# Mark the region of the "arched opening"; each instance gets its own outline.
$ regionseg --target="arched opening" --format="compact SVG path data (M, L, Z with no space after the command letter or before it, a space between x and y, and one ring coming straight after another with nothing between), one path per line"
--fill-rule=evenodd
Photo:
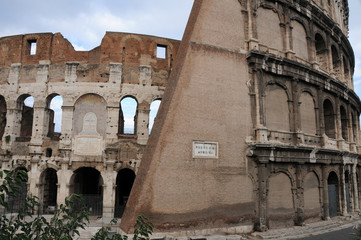
M304 133L309 134L316 135L317 133L316 118L316 114L314 101L312 95L307 92L303 92L301 95L300 100L300 113L301 129Z
M54 213L55 210L57 205L57 187L58 181L57 174L56 170L52 169L53 168L48 168L43 172L41 177L42 193L42 197L43 203L42 201L43 208L42 206L43 213L47 213L50 214Z
M32 96L26 95L22 95L18 100L18 105L19 109L21 109L20 136L22 138L25 140L30 140L30 139L32 135L33 119L34 111L33 107L34 105L34 99Z
M320 34L316 34L315 37L315 42L316 56L316 60L322 70L327 71L328 69L327 58L327 50L325 42L323 38Z
M279 173L270 177L269 182L268 207L269 223L271 228L275 227L286 226L294 226L294 213L292 187L291 181L288 175L284 173Z
M335 119L334 111L332 103L328 100L329 99L325 100L323 104L324 116L324 121L325 133L328 137L332 138L336 138Z
M304 180L304 205L305 219L316 218L320 218L321 214L320 192L319 184L319 180L317 176L314 172L309 172L306 176Z
M16 194L13 196L8 195L8 199L9 209L10 212L18 212L20 208L21 208L24 206L27 194L27 182L23 180L21 182L17 183L15 183L15 186L18 190L17 194ZM15 178L19 173L19 171L24 171L26 174L27 176L27 169L23 167L20 167L14 170Z
M119 171L117 176L116 183L116 189L115 208L115 212L114 217L118 218L122 217L122 215L126 206L135 178L135 174L133 170L125 168Z
M331 46L332 60L332 64L334 75L335 73L338 78L340 77L340 67L341 63L339 54L337 48L333 45Z
M61 131L62 111L63 99L60 95L54 94L47 97L47 107L46 111L49 122L48 133L48 137L55 139L59 139Z
M344 140L348 141L348 120L345 108L342 105L340 108L341 122L341 124L342 136Z
M286 92L283 88L276 84L272 84L267 86L266 92L265 103L264 105L265 109L265 119L267 128L278 131L290 131L289 110L288 101L288 97Z
M153 101L150 106L149 123L149 134L150 134L154 124L155 119L157 115L161 102L161 100L159 99L157 99Z
M292 28L293 26L292 33L293 51L295 52L296 56L305 60L308 60L308 51L307 36L306 31L304 27L300 22L296 21L292 21Z
M85 205L90 213L90 215L100 216L102 215L103 201L103 180L99 171L93 168L89 167L83 167L76 170L73 175L71 181L71 187L70 192L73 193L80 194L83 196Z
M350 72L348 62L345 57L343 57L343 61L344 75L344 82L347 83L349 82L350 74Z
M352 112L351 116L352 118L352 128L353 142L356 142L357 138L357 128L355 116Z
M7 109L6 102L4 97L0 95L0 139L2 139L5 130L6 124L6 117Z
M335 172L331 172L329 175L328 180L328 191L329 209L329 215L330 217L334 217L338 215L339 209L339 203L338 198L339 200L338 191L338 178L336 173Z
M121 134L135 135L136 133L137 117L137 108L138 104L134 97L126 97L121 100L120 104L119 119L119 125L118 133Z
M350 208L351 204L350 199L351 199L350 192L350 176L349 171L345 171L345 195L346 193L345 197L347 212L351 212L351 206Z
M262 7L257 9L257 34L261 49L275 49L280 51L284 51L283 50L282 31L280 25L280 19L278 14L274 11L270 9L262 8Z

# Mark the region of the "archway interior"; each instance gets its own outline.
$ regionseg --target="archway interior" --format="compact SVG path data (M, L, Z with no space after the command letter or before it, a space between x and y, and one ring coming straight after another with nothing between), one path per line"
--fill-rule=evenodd
M26 197L27 195L27 183L26 181L22 181L19 183L15 183L15 186L18 188L19 194L15 194L14 196L9 195L8 197L9 211L12 212L18 212L20 208L21 208L24 206ZM17 175L19 171L25 171L27 174L27 172L26 168L22 167L18 167L20 168L15 169L15 175Z
M24 100L21 107L22 109L21 123L20 132L20 137L29 138L32 136L33 119L34 111L34 98L31 96L27 96Z
M7 109L6 102L3 96L0 95L0 139L2 138L5 130L6 124L6 117Z
M123 169L118 172L118 173L116 181L116 186L117 184L116 191L115 212L115 216L113 217L119 218L121 217L123 213L125 208L132 188L135 178L135 174L132 170L128 169Z
M329 216L331 217L336 217L339 211L338 198L338 178L336 173L335 172L331 172L329 175L328 180L328 190L329 208Z
M43 183L43 211L46 213L53 213L57 204L57 186L58 180L56 171L53 169L49 168L44 171L42 179Z
M73 185L73 193L79 194L83 196L85 205L90 213L91 215L95 215L99 216L102 215L103 197L103 181L99 171L93 168L88 167L84 167L75 171L75 175Z
M350 201L350 186L349 182L350 182L349 180L350 176L349 171L346 171L345 174L345 186L346 200L347 206L346 204L347 210L347 212L351 212Z
M325 133L328 137L332 138L336 138L335 121L335 119L333 107L332 103L328 100L325 100L323 105L324 115L324 119Z

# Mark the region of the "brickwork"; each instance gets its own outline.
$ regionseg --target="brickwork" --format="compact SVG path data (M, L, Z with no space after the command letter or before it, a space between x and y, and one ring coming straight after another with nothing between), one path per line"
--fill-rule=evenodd
M30 34L0 38L0 134L2 138L0 160L2 169L11 168L11 161L16 161L15 168L26 167L29 176L28 191L48 205L61 204L69 193L76 192L86 196L88 207L92 214L109 218L122 216L121 229L130 232L137 215L144 214L154 223L156 231L192 231L196 229L234 229L239 232L302 224L358 211L360 204L360 160L361 153L359 121L361 102L353 90L354 55L348 39L348 10L347 1L196 0L182 42L158 37L112 32L107 32L99 46L90 51L75 51L71 44L58 33ZM125 132L124 122L127 116L120 103L128 97L136 102L133 133ZM59 95L63 97L61 133L56 133L53 122L54 113L50 108L51 99ZM150 104L157 99L163 99L152 133L149 138L149 120ZM30 96L34 97L34 107L25 106L24 100ZM165 57L157 57L157 50L165 48ZM31 49L36 43L36 53Z

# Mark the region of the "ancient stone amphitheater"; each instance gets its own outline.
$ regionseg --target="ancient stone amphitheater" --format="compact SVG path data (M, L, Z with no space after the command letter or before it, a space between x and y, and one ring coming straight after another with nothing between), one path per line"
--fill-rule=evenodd
M91 214L105 218L122 217L121 228L130 232L137 215L144 214L150 218L158 231L183 231L195 229L242 232L306 223L358 211L360 204L360 134L359 119L361 103L353 88L354 54L348 39L348 0L196 0L182 41L135 34L107 32L99 46L90 51L75 51L71 44L58 33L27 34L0 38L0 134L2 138L0 161L2 169L25 169L29 176L28 182L23 184L28 193L39 197L42 204L40 212L49 213L71 193L83 194ZM125 132L122 100L133 98L137 104L133 131ZM56 95L63 98L61 132L56 132L54 126L54 111L50 109L50 103ZM149 137L149 115L151 102L159 99L163 99L152 132ZM34 105L25 104L31 95ZM19 199L12 199L15 211Z

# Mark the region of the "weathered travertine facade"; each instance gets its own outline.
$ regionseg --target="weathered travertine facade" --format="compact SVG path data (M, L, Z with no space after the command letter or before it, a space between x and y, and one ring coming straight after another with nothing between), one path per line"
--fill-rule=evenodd
M28 191L39 196L44 205L44 210L61 203L68 194L74 192L86 195L89 207L94 213L106 217L121 216L136 173L134 185L120 227L129 232L138 214L144 214L150 218L158 231L220 228L235 231L265 230L272 227L297 225L359 210L360 180L361 169L359 162L361 152L359 121L361 102L353 90L354 55L348 39L348 0L195 0L193 8L182 42L157 37L107 32L100 46L88 52L78 52L59 34L32 34L0 38L0 123L2 168L10 168L11 160L17 160L16 168L25 168L29 173ZM137 103L135 134L124 134L124 120L119 101L128 96L135 98ZM56 94L63 97L62 133L55 133L49 103ZM163 99L150 139L148 126L150 103L156 99ZM24 106L24 98L34 96L34 108ZM166 57L157 57L158 48L166 49ZM32 54L31 46L36 41L36 54Z
M196 0L166 89L153 131L148 142L128 204L122 219L121 228L130 230L137 214L143 213L151 218L157 229L164 231L242 226L231 231L263 230L272 227L297 225L359 210L360 173L359 162L360 155L359 120L361 104L353 90L354 55L348 39L348 1L328 0L309 1L257 0Z
M10 168L12 160L18 161L16 168L25 168L29 174L28 192L37 195L44 204L44 212L50 206L62 203L68 194L74 192L88 195L93 214L109 217L120 216L133 181L149 136L149 114L152 101L162 98L170 70L179 45L179 41L142 35L107 32L100 46L90 51L75 51L69 42L58 33L30 34L0 38L1 134L1 168ZM120 103L126 96L135 99L137 103L134 134L125 134L123 113ZM49 109L50 101L59 94L63 99L61 133L54 132L53 111ZM24 106L24 99L31 95L34 100L34 107ZM164 48L167 55L157 59L157 48ZM36 41L36 54L31 54L31 45Z

